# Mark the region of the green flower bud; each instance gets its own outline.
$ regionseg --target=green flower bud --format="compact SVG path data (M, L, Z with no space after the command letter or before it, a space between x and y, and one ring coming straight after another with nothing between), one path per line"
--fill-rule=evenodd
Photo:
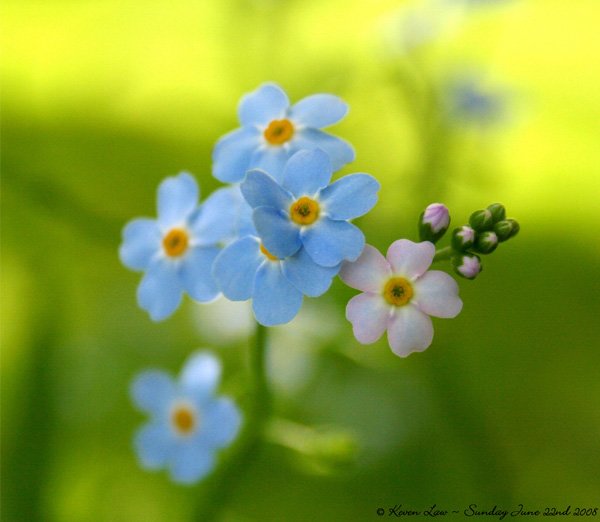
M476 238L476 233L474 229L466 225L458 228L455 228L452 234L451 244L453 249L459 251L465 251L473 246Z
M520 225L519 224L516 220L509 218L508 220L512 225L512 230L509 236L509 238L511 238L515 236L519 233L520 229Z
M445 205L438 203L433 203L428 206L419 218L419 236L421 241L428 241L435 243L444 235L448 228L450 221L449 211Z
M479 256L472 254L462 254L454 257L452 260L454 271L460 276L467 279L474 279L483 269Z
M479 253L484 254L488 254L492 252L497 248L499 241L497 236L495 232L491 231L486 231L479 234L478 235L476 240L474 249Z
M506 212L505 208L502 204L498 203L494 203L486 208L491 212L492 216L493 223L496 223L500 221L505 220L506 216Z
M497 236L499 241L501 242L505 241L510 238L513 228L513 223L508 220L502 220L494 225L494 231Z
M472 228L478 232L483 231L489 230L492 228L493 224L492 212L488 209L483 210L479 210L472 213L469 219L469 223Z

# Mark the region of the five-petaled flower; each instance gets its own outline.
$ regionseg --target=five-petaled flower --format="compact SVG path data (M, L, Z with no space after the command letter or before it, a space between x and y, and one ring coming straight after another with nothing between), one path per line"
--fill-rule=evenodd
M302 304L303 296L317 297L326 292L330 286L333 278L339 272L340 264L333 267L324 267L315 263L303 247L289 257L280 259L268 251L257 236L250 235L234 242L224 249L216 259L213 268L213 275L220 289L227 298L234 301L243 301L251 298L255 317L259 323L265 326L272 326L289 322L296 316Z
M304 248L312 260L319 266L334 267L345 260L353 261L359 256L364 246L364 234L347 220L366 214L376 204L379 184L371 175L360 173L345 176L331 184L332 167L328 155L319 149L298 151L286 164L281 184L263 170L250 170L241 186L243 195L254 210L253 215L254 224L264 246L272 255L280 259L288 258Z
M208 353L198 352L190 358L183 369L177 383L165 372L157 370L143 371L133 382L131 390L133 401L138 408L150 414L151 420L135 434L134 444L140 463L146 469L153 470L168 468L173 482L192 484L208 474L215 466L215 451L230 445L237 435L241 422L241 415L235 404L228 398L213 396L220 378L221 367L218 359Z
M462 302L458 295L458 286L452 277L441 271L428 271L435 253L435 246L430 242L415 243L405 239L395 241L389 248L386 259L375 247L367 245L358 260L352 263L344 263L340 272L341 279L348 285L364 292L352 298L346 307L346 317L352 323L354 335L358 341L364 344L375 343L387 329L388 343L395 354L404 357L413 352L425 350L432 343L433 331L430 316L452 318L461 311Z
M354 159L354 150L346 141L326 133L320 129L338 122L347 114L348 106L340 98L329 94L318 94L306 97L290 107L290 102L285 92L277 85L270 83L261 86L241 99L238 109L239 119L242 127L223 136L217 143L213 152L213 175L218 179L225 182L240 182L248 169L255 168L264 169L277 179L281 179L284 165L291 155L300 150L319 148L325 151L330 157L335 171Z
M211 275L212 264L221 248L219 243L232 238L233 214L235 210L230 203L232 196L228 189L221 189L212 194L202 205L198 206L199 188L194 178L189 173L182 173L177 176L165 179L158 188L158 219L139 218L128 223L123 231L123 240L119 252L121 262L131 269L146 272L137 290L137 297L140 307L149 312L152 319L157 321L167 318L178 308L184 290L197 301L207 302L217 298L219 291Z

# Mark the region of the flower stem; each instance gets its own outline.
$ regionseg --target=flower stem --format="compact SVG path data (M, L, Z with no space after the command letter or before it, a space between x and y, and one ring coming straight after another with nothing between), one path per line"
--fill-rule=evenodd
M213 475L203 486L203 493L199 500L193 513L192 520L205 522L218 519L221 512L227 505L234 489L243 474L249 467L258 454L263 444L265 428L272 413L272 398L266 374L266 350L268 338L267 328L257 323L254 342L251 347L249 364L252 375L252 392L251 403L247 411L243 429L238 441Z
M447 260L451 258L454 254L455 253L453 249L449 246L437 250L433 259L433 262L437 262Z

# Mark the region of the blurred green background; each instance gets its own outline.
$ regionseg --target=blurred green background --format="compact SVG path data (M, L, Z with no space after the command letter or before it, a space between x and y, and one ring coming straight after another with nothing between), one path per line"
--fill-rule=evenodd
M131 436L145 419L133 409L128 396L129 383L139 369L160 366L176 373L192 350L207 346L225 361L222 391L247 404L247 307L185 303L172 319L155 325L134 302L139 276L120 265L117 255L121 228L132 217L155 214L155 190L161 179L185 169L196 175L205 196L220 185L211 175L210 150L221 135L237 126L236 107L239 97L268 79L280 83L294 101L314 92L333 92L350 103L351 112L332 132L354 143L358 158L341 173L361 171L375 175L383 185L378 206L359 222L370 243L383 250L398 237L416 238L416 216L430 201L446 202L458 227L476 209L501 200L522 225L521 234L484 260L485 270L475 282L460 280L464 308L457 320L436 320L434 344L425 352L399 360L383 340L368 348L357 344L344 317L345 302L355 293L337 281L325 297L307 300L295 322L271 330L270 365L278 418L268 443L223 494L222 516L229 521L377 520L376 509L397 504L420 510L435 503L443 509L523 505L532 509L600 506L600 390L598 200L600 193L600 67L600 7L597 0L492 1L204 0L4 0L2 7L2 501L3 521L190 521L201 486L186 489L171 484L165 474L142 472L131 449ZM456 118L446 106L450 81L474 76L499 98L502 116L482 121ZM351 442L326 449L325 433Z

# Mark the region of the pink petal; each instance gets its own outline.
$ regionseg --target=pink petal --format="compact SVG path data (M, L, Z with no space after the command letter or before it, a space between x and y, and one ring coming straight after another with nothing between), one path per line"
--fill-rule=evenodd
M409 240L401 239L392 243L389 248L386 256L388 261L391 265L394 273L408 278L413 279L425 273L431 264L435 253L435 247L432 243L427 241L419 243L415 243Z
M391 269L389 264L380 252L375 248L367 244L364 248L360 256L356 261L343 263L339 276L348 286L366 292L371 292L380 293L385 280L391 276Z
M388 342L393 352L400 357L407 357L410 353L424 351L431 344L433 336L433 329L431 320L428 316L412 305L407 305L396 309L388 327Z
M357 340L363 344L369 344L373 343L379 339L387 327L390 311L390 307L384 300L381 295L369 293L361 293L350 300L347 305L346 310L346 318L353 324L353 332Z
M429 271L415 281L413 285L415 292L413 299L414 304L423 312L436 317L447 318L451 318L455 317L460 313L463 304L461 300L458 296L458 285L454 279L446 273L439 271Z

